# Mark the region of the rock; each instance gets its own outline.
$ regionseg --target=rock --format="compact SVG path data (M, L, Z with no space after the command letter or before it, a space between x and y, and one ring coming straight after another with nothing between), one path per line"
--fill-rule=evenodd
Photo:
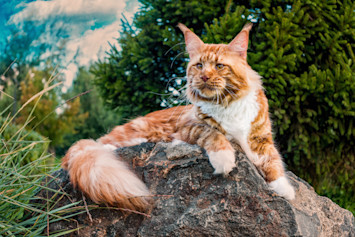
M67 230L82 227L79 231L73 232L69 236L224 236L330 236L355 236L354 223L354 217L352 213L340 207L329 199L325 197L318 196L310 185L290 172L287 172L291 183L296 189L296 199L290 202L271 191L266 183L252 163L248 160L244 154L237 152L236 157L237 166L228 177L213 175L213 169L209 163L205 152L197 146L186 144L173 145L169 143L145 143L138 146L122 148L117 150L117 154L132 165L137 174L142 178L154 195L154 205L148 213L133 213L103 206L99 207L90 201L86 199L90 215L85 212L83 195L78 191L74 190L69 181L66 171L60 170L53 174L56 178L50 182L49 187L55 189L60 189L68 194L61 197L58 203L59 207L77 201L83 201L79 204L83 213L73 217L77 221L67 222L57 222L50 225L50 231ZM45 195L42 190L41 196Z

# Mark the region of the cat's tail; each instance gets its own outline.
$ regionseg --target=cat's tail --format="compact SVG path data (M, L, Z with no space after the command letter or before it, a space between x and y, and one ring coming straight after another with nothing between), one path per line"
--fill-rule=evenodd
M80 140L69 149L62 161L62 167L69 171L70 180L74 187L78 188L83 192L93 201L97 203L103 203L115 206L136 210L145 210L149 204L148 200L149 192L145 184L132 172L128 166L115 155L113 149L107 146L92 140Z

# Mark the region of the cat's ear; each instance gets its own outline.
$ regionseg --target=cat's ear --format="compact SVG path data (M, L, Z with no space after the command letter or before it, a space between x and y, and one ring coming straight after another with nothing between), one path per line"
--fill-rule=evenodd
M184 35L186 47L186 49L188 52L190 56L195 52L199 50L203 45L204 44L202 40L188 28L184 25L180 23L179 22L178 26L183 33Z
M229 50L236 52L238 52L242 58L246 59L247 57L247 53L249 37L249 31L250 31L252 27L252 23L247 23L243 28L241 31L228 45Z

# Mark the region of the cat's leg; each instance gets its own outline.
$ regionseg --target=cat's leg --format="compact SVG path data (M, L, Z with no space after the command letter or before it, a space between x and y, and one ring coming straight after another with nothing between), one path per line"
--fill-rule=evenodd
M235 152L231 144L225 136L220 132L216 129L204 124L194 123L190 123L192 124L187 124L181 127L178 133L174 134L175 139L181 140L191 144L196 144L204 148L209 156L209 160L212 166L215 170L214 174L222 174L227 175L235 166Z
M291 200L295 198L295 193L294 189L287 179L285 175L285 171L281 157L272 140L271 134L264 136L258 136L252 137L249 141L251 151L255 154L253 161L256 166L264 173L266 181L267 181L271 189L273 190L281 196L285 197L286 199Z

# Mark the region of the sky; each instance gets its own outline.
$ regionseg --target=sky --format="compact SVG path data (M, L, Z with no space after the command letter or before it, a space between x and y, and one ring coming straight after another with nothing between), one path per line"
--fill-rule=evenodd
M15 28L25 33L24 28L24 23L31 25L31 29L39 31L38 37L33 43L34 46L39 43L43 42L55 46L61 43L65 42L64 52L66 57L62 61L64 68L62 71L65 77L65 89L69 87L76 75L79 66L86 66L95 61L104 57L106 51L110 50L110 43L115 46L121 26L122 13L131 22L135 12L137 12L139 8L138 0L49 0L45 1L35 0L0 0L0 50L2 50L7 40L11 38L10 27ZM42 56L43 60L55 52L47 51Z

